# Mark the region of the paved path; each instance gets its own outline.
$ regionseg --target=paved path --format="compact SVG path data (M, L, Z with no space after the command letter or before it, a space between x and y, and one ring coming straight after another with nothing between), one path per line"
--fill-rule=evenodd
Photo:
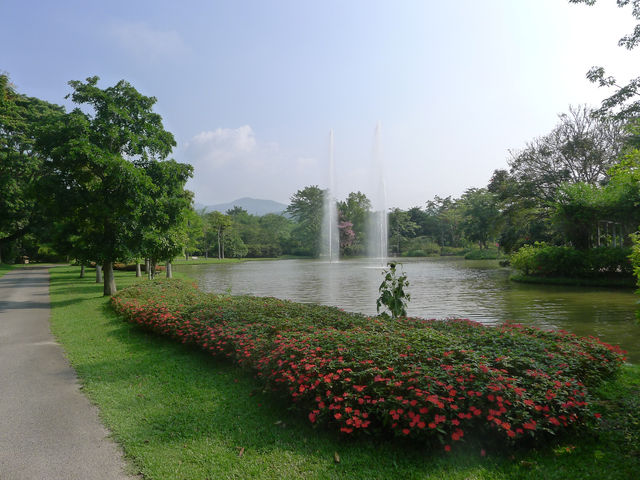
M99 420L96 409L80 391L76 376L50 332L49 277L48 269L44 267L30 267L11 270L0 278L0 480L91 480L132 479L124 473L124 462L121 454L114 442L107 438L108 433Z

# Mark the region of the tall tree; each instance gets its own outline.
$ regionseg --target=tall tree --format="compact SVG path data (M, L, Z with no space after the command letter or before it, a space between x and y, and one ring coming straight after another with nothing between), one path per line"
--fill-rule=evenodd
M513 153L509 162L511 175L531 192L534 197L552 202L558 188L566 182L596 184L607 181L607 170L615 164L624 142L624 130L621 122L603 118L594 118L592 110L584 106L570 107L569 113L559 114L559 122L550 133L532 141L521 152Z
M466 238L471 241L478 242L481 248L487 248L489 241L497 235L500 218L500 212L498 208L495 195L485 189L472 188L465 191L460 200L463 218L461 226Z
M367 223L371 209L371 202L364 193L359 192L350 192L347 198L343 201L338 203L338 209L340 213L340 217L343 222L352 223L348 229L345 224L341 230L343 237L343 242L349 253L356 254L364 253L366 247ZM349 232L352 232L354 236L352 239Z
M75 103L88 106L84 111L76 108L63 119L50 126L41 138L41 144L47 155L45 166L49 175L43 186L43 191L49 193L43 202L58 204L59 212L73 221L85 247L95 260L104 266L104 295L112 295L116 290L113 268L114 261L133 259L142 253L145 208L153 203L154 180L147 170L152 164L165 159L176 144L172 134L164 130L160 116L151 110L157 99L142 95L124 79L112 87L102 89L97 86L98 77L89 77L86 82L74 81L68 82L74 90L69 96Z
M155 274L155 266L160 259L166 261L167 276L171 278L171 261L180 254L187 241L188 232L185 221L191 208L192 194L184 189L186 182L192 174L193 169L190 165L178 163L173 160L159 162L146 162L142 168L151 180L150 189L145 196L146 203L143 208L141 227L143 231L142 249L145 257L150 259L152 266L151 270Z
M45 222L31 222L39 214L36 204L37 180L41 174L40 170L42 158L36 146L37 132L48 123L64 114L64 109L59 106L31 97L16 92L7 75L1 74L0 79L0 263L3 250L11 242L26 234L34 224L44 224Z
M412 221L408 212L395 207L389 213L388 219L390 242L390 249L398 256L402 254L402 245L405 240L415 234L419 227L416 223Z
M320 253L320 240L324 198L324 191L315 185L297 191L291 198L291 202L285 211L297 222L292 232L292 236L298 243L300 252L305 252L313 256L318 256Z
M625 85L619 85L614 77L607 75L604 68L599 66L594 66L587 73L587 78L592 82L596 83L601 87L615 87L615 92L603 101L601 107L596 113L601 116L606 116L613 113L617 118L622 119L634 118L640 116L640 77L633 78ZM630 4L632 5L632 14L635 19L639 21L636 25L632 33L625 35L619 40L618 45L630 50L640 45L640 0L616 0L618 7L624 7ZM583 3L589 5L594 5L597 0L569 0L570 3Z
M232 220L230 216L221 213L217 211L212 211L205 215L206 220L211 229L216 235L218 250L218 258L221 259L225 258L225 251L224 247L225 235L225 231L232 226Z

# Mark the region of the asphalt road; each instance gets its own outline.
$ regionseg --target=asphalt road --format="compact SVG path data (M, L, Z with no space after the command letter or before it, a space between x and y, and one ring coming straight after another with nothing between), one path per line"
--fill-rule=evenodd
M122 480L134 478L125 474L123 456L98 418L97 410L80 391L75 373L64 356L63 351L50 332L49 272L47 267L29 267L11 270L0 278L0 480L93 480Z

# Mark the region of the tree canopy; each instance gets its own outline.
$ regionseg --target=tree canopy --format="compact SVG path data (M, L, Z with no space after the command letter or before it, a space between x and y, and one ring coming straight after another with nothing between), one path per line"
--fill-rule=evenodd
M150 110L157 100L141 94L127 82L121 81L114 86L102 89L97 86L98 77L89 77L86 82L76 81L68 82L74 90L70 97L74 102L92 107L86 112L78 108L48 124L39 139L39 146L45 157L41 185L42 201L52 218L58 218L72 226L84 257L104 265L104 293L111 296L116 290L112 269L114 262L130 260L142 256L164 259L169 259L179 251L183 242L182 217L192 201L190 195L184 191L185 182L192 173L191 166L165 160L175 143L172 135L163 129L161 117Z

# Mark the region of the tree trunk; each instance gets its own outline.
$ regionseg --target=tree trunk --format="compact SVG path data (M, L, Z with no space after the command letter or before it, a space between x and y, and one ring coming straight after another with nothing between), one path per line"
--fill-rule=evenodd
M136 277L139 278L141 277L141 267L140 262L136 262Z
M80 276L80 278L84 278L85 276L85 266L83 262L81 265Z
M105 262L103 266L104 276L104 283L103 296L112 296L117 292L114 274L113 267L113 262Z
M150 265L151 279L155 278L157 263L158 262L154 259L151 259L150 261Z
M165 265L166 267L166 278L173 278L172 273L172 265L170 261L167 261Z
M103 283L102 266L96 264L96 283Z
M151 269L151 265L150 260L151 259L147 258L145 260L145 271L149 280L152 278Z

